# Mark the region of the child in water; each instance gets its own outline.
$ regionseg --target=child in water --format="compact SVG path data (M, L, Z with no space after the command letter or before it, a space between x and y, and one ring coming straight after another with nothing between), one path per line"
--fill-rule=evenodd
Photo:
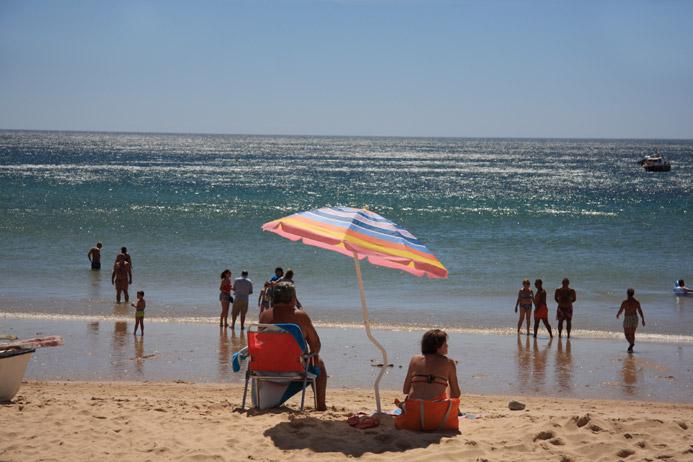
M262 312L270 307L270 292L273 285L268 281L266 281L263 288L260 293L258 300L259 311Z
M144 291L137 291L137 303L130 305L136 309L135 320L135 328L133 334L136 335L137 329L139 325L141 332L142 336L144 332L143 322L144 318L144 311L146 306L146 302L144 299Z

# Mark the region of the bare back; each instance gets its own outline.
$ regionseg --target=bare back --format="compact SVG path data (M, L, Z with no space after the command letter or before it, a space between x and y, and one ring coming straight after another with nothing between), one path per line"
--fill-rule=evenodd
M460 391L456 371L455 361L439 354L429 354L427 355L419 355L412 357L404 384L403 392L411 399L417 399L430 400L438 398L450 387L450 397L455 398L460 396Z
M126 261L119 261L114 266L114 274L116 280L126 280L130 277L131 279L131 271L129 263Z
M621 305L621 309L627 317L628 316L637 315L639 310L642 308L638 300L634 298L630 298L623 301Z
M321 342L309 316L302 310L297 309L289 305L282 304L278 304L271 308L263 311L259 317L259 322L263 324L269 324L290 323L298 325L301 329L306 340L310 348L311 353L319 353L321 346Z
M101 251L98 247L95 247L91 248L88 254L89 259L94 263L100 263Z

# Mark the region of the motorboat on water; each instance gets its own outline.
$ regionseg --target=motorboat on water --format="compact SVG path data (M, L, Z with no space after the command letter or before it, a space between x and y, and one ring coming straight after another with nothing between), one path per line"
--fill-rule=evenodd
M671 170L671 166L670 162L665 159L657 150L654 155L648 156L641 160L640 164L646 171L651 172L667 172Z
M19 389L30 359L35 350L32 348L19 348L3 349L3 345L0 343L0 402L6 402L11 400L15 395Z

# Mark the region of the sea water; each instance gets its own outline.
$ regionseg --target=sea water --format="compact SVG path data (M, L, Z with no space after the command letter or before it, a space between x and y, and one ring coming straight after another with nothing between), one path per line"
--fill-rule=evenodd
M145 290L149 320L210 322L219 314L218 289L220 272L229 267L236 277L247 268L258 292L277 266L294 269L299 299L316 320L328 325L359 323L361 316L353 261L341 255L287 240L259 229L263 223L298 211L337 205L366 207L400 224L424 242L449 270L449 279L431 280L362 262L366 292L372 319L383 326L440 327L486 331L513 331L517 316L512 309L523 278L543 278L554 318L553 290L567 276L577 293L573 326L587 336L614 336L622 327L614 317L628 287L634 287L645 311L647 326L638 331L664 341L693 342L693 299L672 296L673 280L683 278L693 285L693 216L689 209L693 195L693 141L313 137L0 131L0 313L15 317L39 318L116 319L134 316L127 306L114 304L115 294L110 280L112 263L121 246L127 246L133 261L132 298L138 289ZM671 173L647 173L636 162L657 149L673 163ZM91 271L86 253L98 241L104 242L101 272ZM251 319L257 313L251 299Z

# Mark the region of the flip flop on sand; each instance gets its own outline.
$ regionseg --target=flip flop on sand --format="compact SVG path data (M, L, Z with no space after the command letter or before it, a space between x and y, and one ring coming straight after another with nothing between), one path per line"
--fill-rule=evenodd
M350 426L360 429L365 429L375 427L379 425L379 420L375 417L366 414L362 412L357 413L359 414L353 414L348 417L347 422Z

